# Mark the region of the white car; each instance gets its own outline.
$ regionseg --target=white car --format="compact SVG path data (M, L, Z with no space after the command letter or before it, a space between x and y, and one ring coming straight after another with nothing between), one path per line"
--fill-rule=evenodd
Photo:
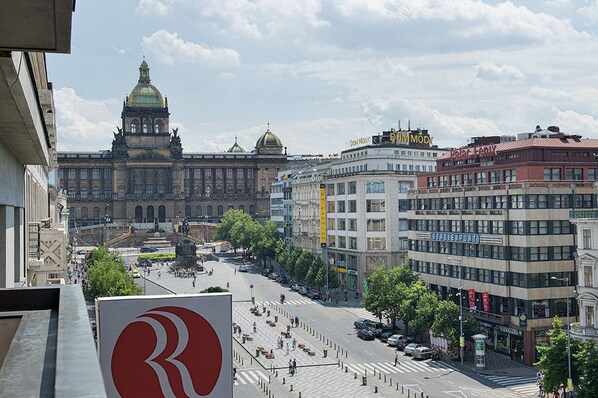
M414 359L427 359L432 358L433 354L433 350L430 348L424 346L420 346L414 350L412 355Z
M399 334L395 334L388 338L387 342L389 346L396 346L399 340L405 336Z
M239 272L248 272L248 268L245 264L241 264L239 267Z
M412 355L414 350L420 347L421 345L417 343L411 343L404 347L404 355Z

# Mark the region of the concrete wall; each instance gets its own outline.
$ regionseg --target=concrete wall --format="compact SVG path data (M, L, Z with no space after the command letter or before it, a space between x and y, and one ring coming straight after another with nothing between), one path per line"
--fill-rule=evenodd
M24 167L0 139L0 188L0 205L7 205L19 207L24 207L24 194L25 190L24 185Z

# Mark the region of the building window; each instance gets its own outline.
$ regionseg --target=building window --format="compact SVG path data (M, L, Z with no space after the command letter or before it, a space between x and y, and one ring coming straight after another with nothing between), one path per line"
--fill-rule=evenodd
M547 300L533 300L532 303L532 312L533 318L545 318L550 316L549 309L549 301Z
M367 250L385 250L386 248L386 238L382 237L373 237L371 238L367 238Z
M357 250L357 238L355 237L350 237L349 240L349 249L353 250Z
M544 235L548 234L548 221L530 221L529 224L530 229L529 234L532 235Z
M462 184L468 186L468 185L472 185L473 180L472 178L472 174L462 174Z
M366 200L366 212L385 212L385 200L383 199L370 199Z
M334 184L328 184L327 187L327 196L334 196L335 194L335 189Z
M344 213L346 211L345 204L346 204L345 201L338 201L337 204L337 212L340 213Z
M557 181L561 180L561 169L559 168L544 168L544 181Z
M385 219L368 219L367 222L367 231L384 231L386 230L385 225Z
M588 180L591 181L598 181L598 169L596 168L591 168L589 169L588 170Z
M584 266L583 268L584 282L584 287L593 287L593 267L591 266Z
M344 236L339 236L339 240L338 245L339 248L346 248L346 237ZM340 264L340 259L339 262Z
M335 213L335 202L333 201L328 201L327 204L327 212L330 213Z
M511 195L510 198L510 208L513 209L522 209L524 208L523 195Z
M75 169L74 168L70 168L66 170L68 170L68 179L72 179L72 180L76 179L75 173Z
M556 260L567 260L571 259L572 255L572 250L570 246L556 246L552 248L553 250L553 259Z
M547 261L548 259L548 247L531 247L530 250L530 261Z
M498 171L490 171L489 174L489 183L493 184L501 182L500 181L500 172Z
M548 206L547 195L541 194L543 195L539 195L531 194L533 195L528 195L528 205L530 209L543 208L547 208Z
M349 219L349 231L357 231L357 219Z
M348 212L351 213L353 213L357 212L356 200L350 200L348 201L349 207Z
M80 169L80 179L88 179L88 170L87 168L84 168Z
M592 195L590 194L576 194L575 196L574 194L575 207L578 208L592 208L593 206Z
M518 261L525 261L525 247L517 247L513 246L512 248L511 246L511 260Z
M488 220L482 220L478 222L478 232L481 234L488 234L490 231L490 223L492 223Z
M474 174L476 175L476 185L483 185L487 183L486 177L486 173L484 172L478 172Z
M337 229L340 230L345 230L346 228L346 220L344 218L341 218L337 219Z
M436 187L436 177L427 177L427 187L432 188L432 187Z
M335 228L336 223L335 222L335 218L328 218L327 221L327 229L332 230L336 229Z
M583 249L592 249L592 237L591 230L589 229L583 229L582 232L583 245Z
M385 191L384 183L383 181L381 182L366 182L366 193L384 193Z
M503 175L504 178L503 179L505 183L517 182L516 181L516 170L514 169L507 169L509 170L504 170Z
M594 307L592 306L585 306L585 326L593 328L597 327L594 323Z
M570 181L579 181L583 180L583 169L581 168L566 168L565 171L565 180Z
M123 186L119 186L117 189L119 199L123 199L125 196L125 187Z
M336 247L336 236L332 235L328 235L328 247Z
M356 194L356 182L354 181L352 181L348 183L348 194Z
M337 194L345 194L345 183L343 182L337 184Z

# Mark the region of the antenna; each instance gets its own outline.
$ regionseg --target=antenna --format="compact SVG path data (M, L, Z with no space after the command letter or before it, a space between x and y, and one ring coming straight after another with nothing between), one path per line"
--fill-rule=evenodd
M410 124L410 119L408 119L408 131L411 131Z
M401 122L402 121L398 120L398 130L401 131Z

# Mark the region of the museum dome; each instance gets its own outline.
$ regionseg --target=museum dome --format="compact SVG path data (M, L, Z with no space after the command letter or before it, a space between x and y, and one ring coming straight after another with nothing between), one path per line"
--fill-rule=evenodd
M140 77L139 78L138 83L133 89L127 99L127 106L132 107L137 107L164 108L165 106L164 98L158 89L150 83L149 68L148 64L144 59L139 68Z
M237 138L235 135L235 142L233 146L227 150L227 152L232 153L243 153L247 152L237 143Z
M266 132L258 139L256 143L256 147L282 147L282 143L280 139L273 133L271 132L269 128L269 124L268 123L268 128Z

